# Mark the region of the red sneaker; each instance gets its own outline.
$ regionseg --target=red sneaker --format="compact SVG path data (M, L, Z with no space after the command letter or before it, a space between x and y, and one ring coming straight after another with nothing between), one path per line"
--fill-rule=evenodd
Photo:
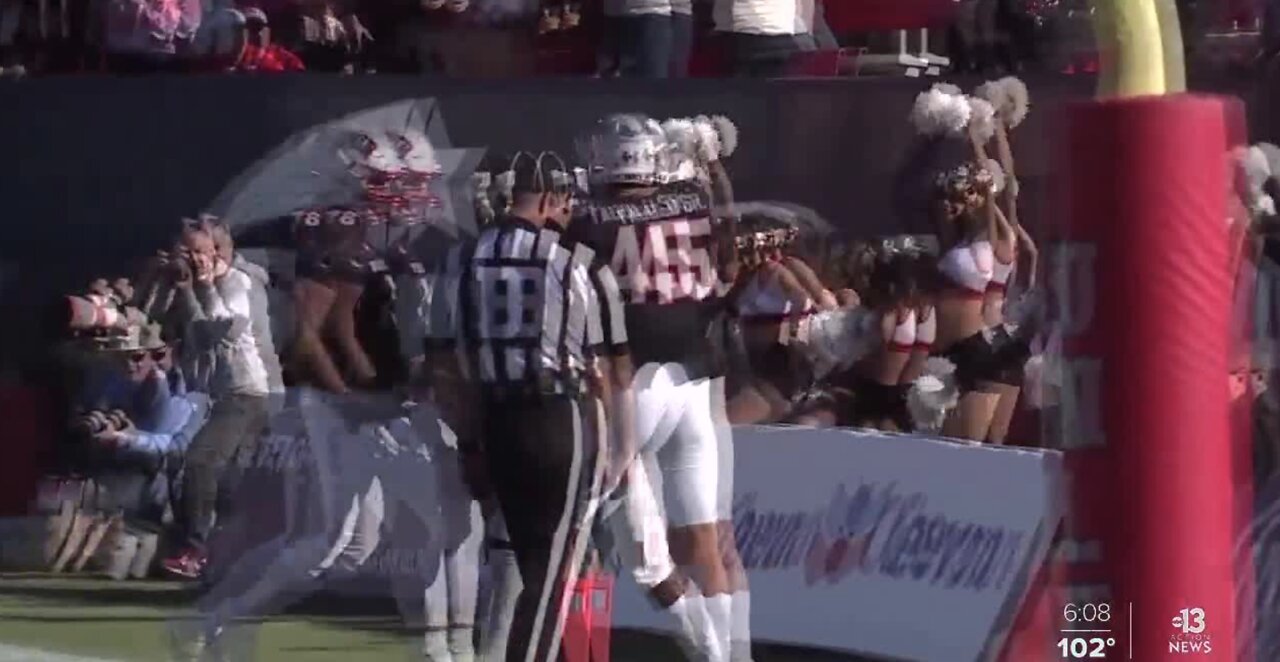
M178 555L164 560L161 565L164 571L171 575L188 579L198 579L203 571L207 561L207 556L198 550L188 549Z

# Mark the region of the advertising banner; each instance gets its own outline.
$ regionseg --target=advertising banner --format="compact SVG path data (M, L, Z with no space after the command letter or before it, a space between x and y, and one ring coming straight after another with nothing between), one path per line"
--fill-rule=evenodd
M1061 481L1060 455L1052 451L977 446L933 439L859 431L792 428L736 427L734 518L739 550L750 577L754 639L923 661L987 659L1003 640L1032 574L1042 561L1059 517L1057 492ZM614 626L664 630L673 625L626 579L618 583L613 616Z

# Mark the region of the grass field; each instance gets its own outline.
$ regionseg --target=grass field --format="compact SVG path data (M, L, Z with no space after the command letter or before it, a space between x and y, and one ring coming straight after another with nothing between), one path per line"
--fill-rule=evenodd
M96 578L10 574L0 576L0 662L88 662L84 659L138 662L169 661L168 625L190 615L191 591L172 582L114 582ZM416 637L405 631L391 604L364 603L361 609L336 609L322 600L311 600L286 615L266 621L254 629L256 658L265 662L362 662L419 659L414 654ZM674 645L665 639L640 632L613 632L612 662L678 661L682 658ZM763 645L756 650L756 662L858 662L861 658ZM34 651L54 654L45 657Z

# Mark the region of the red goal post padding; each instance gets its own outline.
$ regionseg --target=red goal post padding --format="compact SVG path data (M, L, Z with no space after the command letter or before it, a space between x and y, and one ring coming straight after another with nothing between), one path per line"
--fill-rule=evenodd
M1227 223L1227 157L1231 131L1223 99L1188 94L1073 104L1069 108L1058 154L1062 191L1057 207L1065 212L1060 239L1052 246L1054 283L1064 341L1063 363L1075 396L1064 402L1063 420L1075 422L1066 435L1081 463L1071 477L1074 510L1067 520L1068 535L1100 541L1099 579L1107 589L1112 609L1125 609L1126 621L1111 627L1119 640L1132 636L1134 660L1164 659L1181 637L1213 640L1210 660L1235 660L1233 549L1235 472L1227 385L1231 296ZM1177 630L1171 624L1186 609L1207 613L1206 630Z

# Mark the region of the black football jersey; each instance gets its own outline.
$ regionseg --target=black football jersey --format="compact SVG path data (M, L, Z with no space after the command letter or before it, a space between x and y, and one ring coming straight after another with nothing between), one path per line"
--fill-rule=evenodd
M719 343L712 336L712 326L722 309L722 288L715 259L715 227L709 197L697 187L678 187L635 198L594 198L580 202L568 232L574 239L590 246L606 260L616 279L625 305L625 319L632 356L637 365L654 362L683 364L692 378L724 374Z

